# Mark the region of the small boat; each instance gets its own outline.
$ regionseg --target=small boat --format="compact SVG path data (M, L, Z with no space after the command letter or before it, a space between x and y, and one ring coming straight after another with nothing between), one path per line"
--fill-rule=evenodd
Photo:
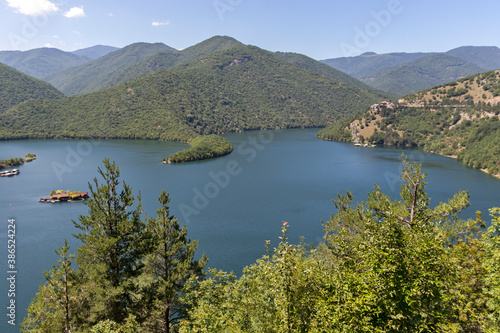
M17 169L13 169L13 170L4 171L0 172L0 177L11 177L15 175L17 175L21 172Z

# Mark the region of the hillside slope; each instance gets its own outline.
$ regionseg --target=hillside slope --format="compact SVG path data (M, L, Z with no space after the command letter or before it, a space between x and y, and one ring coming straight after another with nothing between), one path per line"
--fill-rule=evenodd
M299 66L312 71L318 74L326 76L332 79L352 85L361 89L372 91L376 94L380 94L380 98L384 99L381 92L377 91L370 86L351 76L328 65L301 54L296 53L284 52L276 52L276 55L295 65Z
M27 51L0 51L0 62L1 62L22 72L36 78L42 79L51 74L68 68L82 65L92 60L86 57L73 54L69 52L65 52L55 48L40 48Z
M140 77L146 74L160 70L165 70L197 59L217 51L224 50L236 45L244 45L232 38L224 36L215 36L211 38L183 50L177 51L162 52L154 55L131 65L116 74L105 83L95 89L102 90L113 87L126 82Z
M272 53L251 46L238 46L227 50L217 52L190 63L168 70L155 72L110 89L86 95L62 99L58 101L26 102L9 110L5 115L0 116L0 138L88 138L92 137L111 138L138 138L187 141L201 134L222 133L249 129L323 126L341 117L364 109L378 99L374 94L320 75L289 63Z
M29 76L15 69L0 63L0 114L12 107L27 100L34 99L56 99L64 97L62 93L48 83Z
M150 43L135 43L80 66L71 68L49 75L44 79L69 96L78 95L98 91L102 85L118 73L131 65L160 52L172 52L176 50L162 43L148 44Z
M465 60L443 54L432 54L398 66L383 69L366 75L361 78L363 82L377 89L387 92L402 96L447 82L454 81L459 78L478 73L484 72L485 70Z
M469 166L500 176L500 122L498 118L500 111L500 70L471 76L410 95L405 97L393 108L378 106L354 117L345 119L318 132L318 136L328 140L351 141L396 145L423 145L425 150L443 155L457 158Z

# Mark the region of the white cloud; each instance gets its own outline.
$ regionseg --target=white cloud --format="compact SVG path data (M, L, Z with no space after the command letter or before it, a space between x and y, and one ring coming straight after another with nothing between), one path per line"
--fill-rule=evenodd
M7 0L8 6L15 9L20 13L25 15L34 16L39 16L46 15L50 13L55 12L59 10L57 6L53 3L47 0Z
M170 21L153 21L152 24L152 26L166 26L170 24Z
M49 48L54 48L56 47L51 44L51 43L48 43L44 44L44 47Z
M71 8L68 12L64 13L64 16L68 18L74 18L85 17L86 15L83 9L83 6L79 7L75 7Z

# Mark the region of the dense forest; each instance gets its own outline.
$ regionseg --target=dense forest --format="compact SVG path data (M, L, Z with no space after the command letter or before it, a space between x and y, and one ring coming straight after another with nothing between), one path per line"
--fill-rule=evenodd
M33 78L6 65L0 63L0 115L10 108L18 104L31 99L58 99L64 97L64 94L46 82Z
M492 223L487 230L480 214L474 219L461 220L455 215L470 204L467 191L458 193L448 201L431 208L425 191L426 177L418 165L405 162L401 177L401 199L395 200L386 195L376 186L365 202L356 203L350 191L332 201L337 211L323 225L325 233L323 242L317 246L289 243L287 235L290 225L283 221L281 240L275 248L266 240L267 255L245 268L241 276L213 269L205 270L207 257L194 254L198 243L187 238L187 231L169 212L169 196L164 190L159 197L159 207L156 217L145 218L139 197L135 199L131 188L121 180L118 166L106 159L90 187L91 197L88 202L88 213L74 222L81 245L73 255L66 240L56 252L60 258L51 270L44 273L47 282L41 284L22 324L23 332L365 332L498 332L500 325L498 314L500 310L500 264L497 259L500 254L500 208L491 208Z

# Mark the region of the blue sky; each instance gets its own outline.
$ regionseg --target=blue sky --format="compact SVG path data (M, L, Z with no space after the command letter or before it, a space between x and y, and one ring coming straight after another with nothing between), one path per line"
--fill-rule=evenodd
M70 51L99 44L121 47L137 42L161 42L178 49L183 49L216 35L228 35L246 44L252 44L271 51L285 51L302 53L316 59L322 59L355 55L370 51L379 53L445 51L464 45L489 46L500 46L500 4L498 0L455 1L443 0L308 0L146 0L142 1L68 0L0 0L0 50L27 50L45 46Z

